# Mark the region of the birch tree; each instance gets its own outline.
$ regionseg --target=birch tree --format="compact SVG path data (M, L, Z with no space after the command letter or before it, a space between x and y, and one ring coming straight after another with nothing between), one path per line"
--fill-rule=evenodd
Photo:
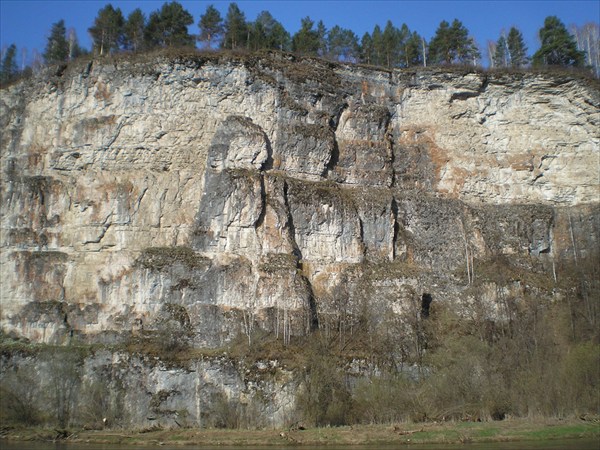
M574 25L571 27L571 31L576 40L577 48L581 51L585 52L585 65L592 69L596 77L600 77L600 26L598 23L590 22L580 27Z

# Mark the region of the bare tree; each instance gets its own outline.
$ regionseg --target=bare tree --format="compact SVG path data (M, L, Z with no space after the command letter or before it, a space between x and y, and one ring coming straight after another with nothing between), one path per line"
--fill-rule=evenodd
M576 41L578 50L584 51L586 55L585 60L586 65L592 68L596 77L600 77L600 26L598 23L590 22L580 27L573 25L571 27L571 31Z
M25 70L27 57L28 52L26 47L22 47L24 48L21 48L21 66L20 70L23 71Z
M36 73L40 71L40 70L43 66L43 58L39 51L38 50L34 48L32 51L32 59L31 66L32 70Z
M51 404L54 411L58 426L62 428L68 427L71 421L79 390L81 384L82 366L82 359L78 353L67 348L61 351L57 351L50 353L49 370L50 376L48 390L50 404Z
M496 42L489 40L488 39L487 45L488 59L490 64L490 68L494 68L495 66L495 62L494 58L496 51Z

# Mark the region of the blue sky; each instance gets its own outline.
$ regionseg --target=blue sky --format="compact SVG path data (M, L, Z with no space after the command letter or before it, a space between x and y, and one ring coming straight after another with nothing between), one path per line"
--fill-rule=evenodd
M269 1L241 0L236 3L245 14L248 21L254 20L260 11L267 10L292 34L299 30L301 18L309 16L316 22L322 20L328 29L336 25L353 30L360 37L366 32L371 32L376 23L383 27L389 18L398 28L404 23L429 40L442 20L452 21L455 17L464 24L481 47L483 55L489 40L497 40L502 30L516 25L522 32L531 55L538 47L537 33L547 16L557 15L566 26L573 24L582 25L588 22L600 22L600 0L545 1L541 0L474 0L466 1L432 0L411 1L391 0L384 1L342 0L333 1L327 0L313 1L273 0ZM30 54L32 49L43 52L51 25L61 19L65 20L66 26L75 28L81 45L89 49L92 45L87 30L92 24L99 9L110 3L122 10L125 16L139 6L147 15L161 7L164 1L145 0L127 1L63 0L0 0L0 47L4 48L14 42L19 50L26 48ZM197 22L209 4L213 4L225 16L230 1L193 1L179 1L194 16L195 24L189 28L191 33L198 33Z

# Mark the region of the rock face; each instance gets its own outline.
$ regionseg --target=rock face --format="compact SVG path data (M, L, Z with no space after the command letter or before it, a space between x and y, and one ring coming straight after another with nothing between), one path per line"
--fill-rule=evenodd
M481 279L480 293L492 317L501 319L496 294L504 289L518 293L531 287L513 271L500 281L488 274L504 272L499 259L557 280L557 266L597 254L599 237L598 172L600 94L588 82L564 76L467 73L432 70L386 71L273 54L259 57L176 56L150 62L119 60L70 66L4 89L0 98L1 150L1 321L3 333L45 343L62 344L75 340L93 343L120 343L169 329L196 347L220 347L236 337L264 330L285 339L325 326L339 314L341 302L350 316L368 308L376 315L403 314L426 298L458 305L467 312L474 298L472 283Z
M430 271L451 271L463 266L465 249L481 260L500 254L558 256L573 249L556 244L556 217L565 207L584 212L597 205L598 92L575 80L529 75L516 76L427 72L386 72L276 56L259 59L231 60L176 58L147 64L123 61L113 65L94 63L8 89L2 96L2 168L2 224L3 328L36 341L60 343L71 333L90 340L110 340L131 334L139 325L151 330L166 312L165 304L184 307L198 345L219 346L241 331L238 320L226 321L225 311L251 311L262 328L274 330L271 311L292 310L290 329L299 334L317 324L320 294L331 293L345 268L400 260ZM586 214L574 224L579 238L588 237L580 250L595 247L597 234L582 227ZM484 222L490 209L504 216L492 234Z
M274 361L244 366L227 357L200 358L189 364L175 365L122 352L99 351L81 360L64 350L59 350L39 356L17 354L8 359L3 354L3 386L11 388L24 399L35 398L36 406L43 410L55 400L51 394L59 388L64 391L63 403L70 404L66 413L78 410L88 425L97 426L102 424L103 419L108 420L107 426L116 427L131 423L135 426L212 427L231 426L230 420L240 421L237 425L250 424L255 427L272 427L287 423L293 415L295 386L291 372L280 367Z

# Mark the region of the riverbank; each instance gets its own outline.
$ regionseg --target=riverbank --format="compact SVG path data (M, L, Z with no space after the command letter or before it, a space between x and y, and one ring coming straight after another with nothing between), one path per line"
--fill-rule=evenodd
M2 439L25 441L50 441L58 439L67 443L83 443L157 446L166 445L172 446L176 445L249 446L267 446L298 445L307 446L330 445L374 445L429 444L435 443L446 444L565 439L597 439L600 446L600 421L596 418L588 420L574 419L559 420L549 419L517 419L489 422L460 422L383 425L367 425L289 430L242 430L150 429L138 431L106 430L72 430L61 436L53 429L2 427Z

